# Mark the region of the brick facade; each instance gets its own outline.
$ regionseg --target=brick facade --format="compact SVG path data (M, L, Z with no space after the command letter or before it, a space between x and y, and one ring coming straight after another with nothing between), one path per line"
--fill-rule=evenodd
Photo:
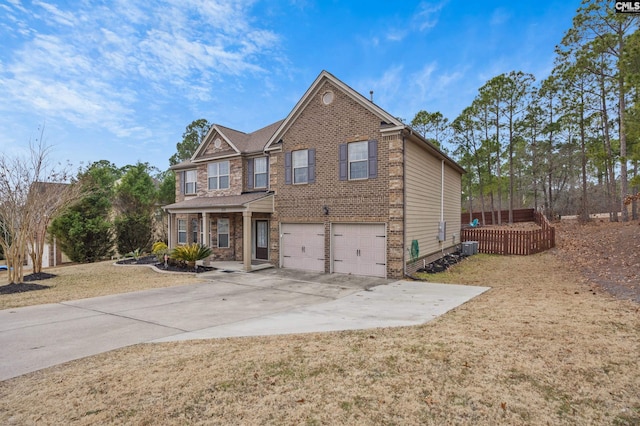
M377 223L386 225L386 272L388 278L402 278L406 271L413 271L422 260L413 264L406 263L405 237L407 220L406 204L406 152L407 146L405 126L373 104L369 105L366 100L328 74L323 73L284 122L274 123L271 132L263 133L265 153L256 145L249 145L251 150L242 151L241 143L256 143L256 134L272 128L269 126L250 135L220 127L213 127L229 137L234 146L227 144L224 136L216 132L207 136L206 143L199 151L196 163L181 165L178 169L176 183L176 203L180 203L199 198L210 198L214 207L216 197L238 196L247 192L248 159L268 155L269 189L274 195L273 213L252 213L252 221L269 218L269 261L279 267L281 259L281 223L324 224L325 272L331 272L332 223ZM211 220L209 245L213 248L213 259L243 261L243 212L225 213L223 208L206 215ZM359 180L340 179L340 145L361 141L377 141L377 175ZM285 160L287 153L305 149L315 149L315 181L302 184L285 184ZM208 163L215 161L230 161L230 186L224 190L208 190ZM181 170L197 169L197 196L183 196L181 189ZM217 248L217 220L227 216L230 220L230 248ZM206 206L201 213L173 213L171 241L177 241L177 219L187 219L189 241L191 241L191 219L201 217L206 210ZM217 149L212 142L217 139L222 140ZM252 242L256 238L252 228Z
M326 81L310 99L299 116L283 136L282 151L273 154L271 158L271 187L276 193L276 204L271 233L273 242L279 234L279 223L323 223L325 227L325 272L331 272L331 245L330 224L351 222L372 223L383 223L387 225L387 272L389 277L403 277L402 159L402 139L398 136L382 138L381 121L379 117L363 107L340 89ZM357 180L339 180L339 144L368 140L378 140L378 174L376 178ZM286 185L280 175L284 173L284 152L310 148L316 148L316 166L315 183ZM333 102L328 105L323 104L322 97L327 92L333 92ZM272 244L272 259L278 258L279 250L278 244ZM322 212L326 205L330 214ZM389 215L393 207L394 216ZM390 191L392 184L395 189Z

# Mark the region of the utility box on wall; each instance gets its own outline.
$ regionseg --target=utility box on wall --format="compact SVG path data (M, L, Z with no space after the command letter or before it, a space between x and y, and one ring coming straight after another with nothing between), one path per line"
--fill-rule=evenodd
M439 222L438 231L438 241L445 241L446 239L446 223L445 221L441 221Z

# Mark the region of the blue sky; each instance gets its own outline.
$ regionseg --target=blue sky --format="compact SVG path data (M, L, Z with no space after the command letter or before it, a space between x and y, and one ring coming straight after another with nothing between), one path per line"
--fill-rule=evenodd
M51 159L77 166L106 158L120 167L143 160L164 171L186 126L199 117L248 133L285 117L323 68L366 96L373 90L375 102L390 113L410 121L418 110L439 111L452 120L472 101L481 85L496 75L514 70L533 73L539 80L547 76L553 66L554 49L570 25L580 1L358 1L284 0L280 1L164 0L139 2L128 0L90 0L60 1L0 0L0 151L12 155L26 150L30 139L36 138L38 126L45 125L45 143L53 147Z

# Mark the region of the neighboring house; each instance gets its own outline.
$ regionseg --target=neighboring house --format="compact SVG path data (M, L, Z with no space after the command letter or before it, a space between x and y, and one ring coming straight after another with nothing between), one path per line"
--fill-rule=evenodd
M58 266L66 263L70 263L71 261L61 249L57 243L56 238L49 235L47 235L48 241L44 243L43 255L42 260L43 260L42 267L45 268ZM27 265L32 267L32 260L30 256L26 256Z
M428 260L454 250L460 241L461 185L462 167L402 122L327 72L323 70L285 119L249 134L214 124L192 158L173 167L176 173L176 203L164 207L169 214L169 247L199 241L213 248L212 260L243 260L246 270L250 270L252 260L268 261L279 267L395 278L401 278ZM411 253L411 246L419 248L419 256Z
M33 243L42 247L42 268L58 266L64 263L69 263L70 259L63 253L58 244L56 238L50 235L47 230L51 216L60 207L60 203L67 199L65 195L66 191L69 186L67 183L49 182L41 182L39 181L32 184L29 193L29 199L28 203L34 203L28 205L35 209L35 214L32 210L30 215L36 224L32 231L35 238ZM25 259L27 266L33 267L33 260L30 255L26 255ZM35 247L30 245L29 251Z

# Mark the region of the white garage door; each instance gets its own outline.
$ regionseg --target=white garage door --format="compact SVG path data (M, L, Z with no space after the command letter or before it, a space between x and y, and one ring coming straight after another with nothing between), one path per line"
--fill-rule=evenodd
M350 273L356 275L374 276L386 278L386 239L385 224L332 224L332 242L333 272L342 273Z
M321 272L325 272L324 237L324 224L281 224L282 239L283 261L282 267L289 268Z

